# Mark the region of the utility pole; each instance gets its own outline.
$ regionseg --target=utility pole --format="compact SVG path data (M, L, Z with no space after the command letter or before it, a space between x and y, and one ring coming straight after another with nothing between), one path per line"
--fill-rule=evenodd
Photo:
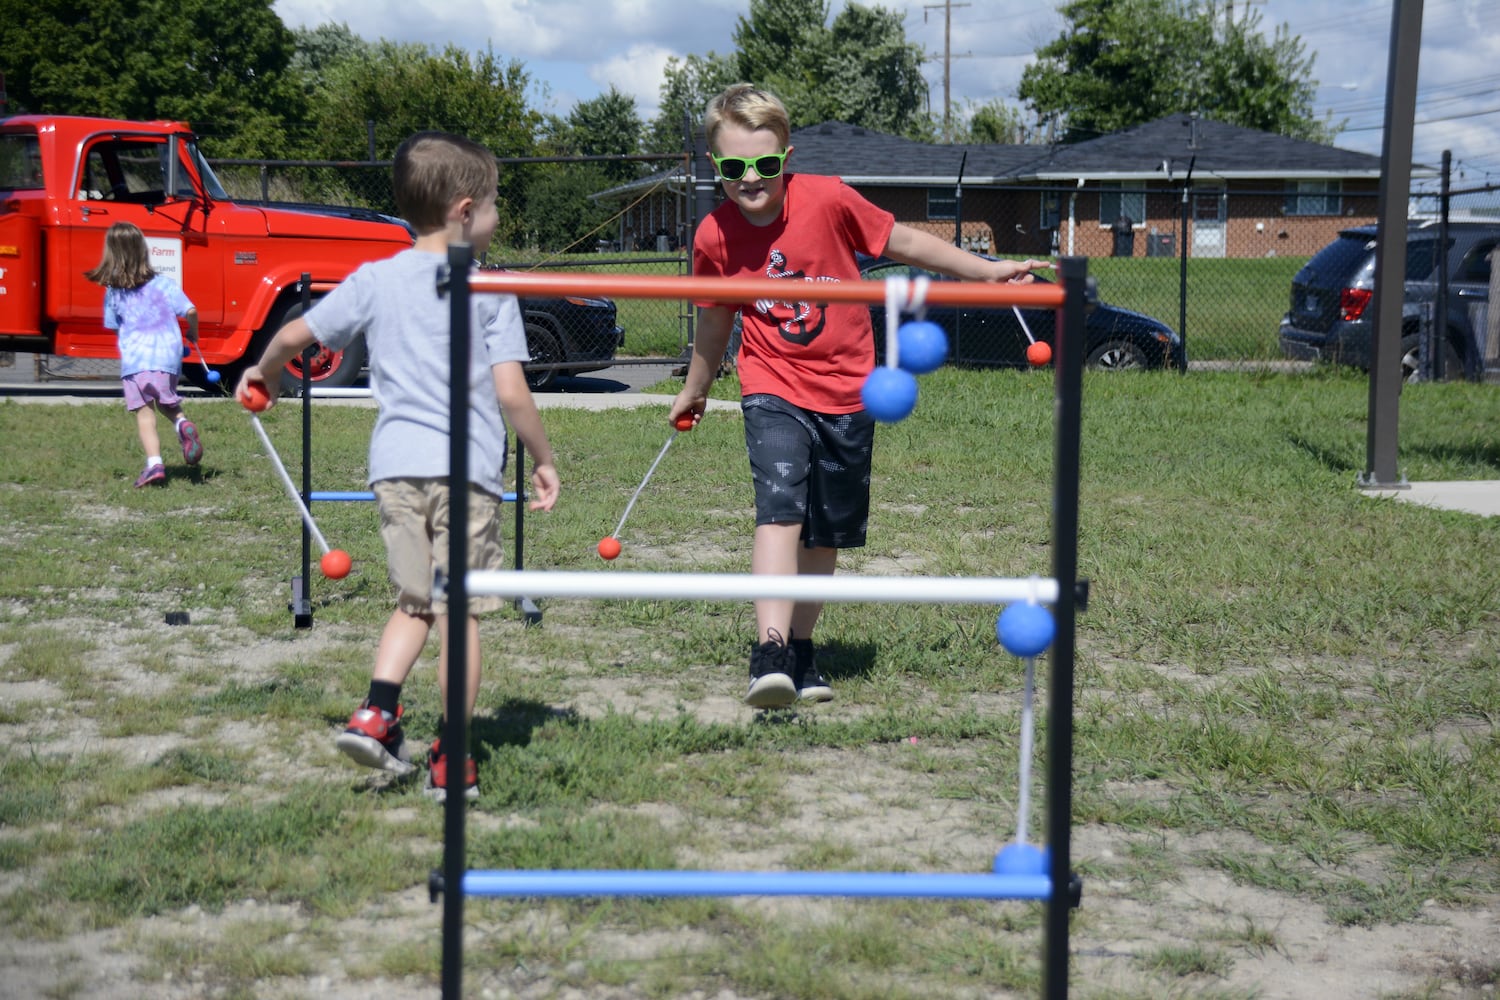
M954 3L950 0L946 0L941 4L924 4L924 24L927 20L927 10L944 9L945 21L943 66L943 138L945 142L950 141L952 136L951 123L951 59L956 58L970 57L973 53L964 53L956 56L951 53L951 31L952 9L956 7L966 7L972 5L966 2Z

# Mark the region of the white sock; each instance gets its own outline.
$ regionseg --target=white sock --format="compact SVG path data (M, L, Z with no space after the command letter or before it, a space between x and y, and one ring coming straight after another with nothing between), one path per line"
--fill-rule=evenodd
M179 414L174 423L174 429L180 428L181 424L187 420L184 414Z
M147 469L157 465L163 465L163 458L159 455L147 456L146 465Z

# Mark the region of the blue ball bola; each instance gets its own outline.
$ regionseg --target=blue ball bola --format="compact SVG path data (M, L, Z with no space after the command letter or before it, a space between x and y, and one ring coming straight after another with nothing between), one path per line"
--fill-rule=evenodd
M188 358L191 353L191 348L185 343L182 348L182 358Z
M902 323L898 331L899 366L912 374L925 374L936 370L944 364L948 353L948 343L945 331L937 324L926 320Z
M1049 865L1049 855L1045 848L1030 844L1010 843L1003 847L996 855L993 866L994 873L1004 875L1047 875Z
M997 639L1007 652L1018 657L1033 657L1041 654L1049 647L1055 636L1055 623L1050 612L1040 605L1028 602L1008 605L998 617L996 625Z
M221 378L221 374L217 371L210 370L206 377L208 382L212 384L216 384L220 382Z
M908 416L916 405L918 390L915 377L908 372L887 367L877 367L867 378L861 390L862 401L867 411L878 421L890 423L898 422Z

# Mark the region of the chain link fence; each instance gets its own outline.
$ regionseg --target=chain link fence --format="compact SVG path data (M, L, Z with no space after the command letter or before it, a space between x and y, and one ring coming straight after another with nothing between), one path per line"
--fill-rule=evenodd
M1278 331L1297 271L1342 229L1376 222L1378 192L1328 189L1322 193L1289 195L1287 189L1195 185L1191 188L1143 187L1138 190L1106 185L985 187L966 190L960 218L924 222L923 228L957 236L964 247L1005 256L1085 255L1104 302L1144 313L1169 325L1183 336L1191 368L1307 368L1308 363L1288 361L1279 348ZM485 264L520 270L540 268L642 274L688 274L692 200L680 179L676 187L663 183L642 196L621 195L613 222L577 238L592 252L549 253L539 249L495 249ZM389 162L214 160L212 166L232 199L249 202L358 206L394 215ZM613 304L623 333L615 357L626 362L654 363L687 358L694 320L687 302L630 299ZM1453 217L1499 219L1495 184L1452 192L1446 203ZM1430 192L1411 195L1412 218L1438 214L1442 207ZM892 208L901 219L931 214L932 195L922 207L913 195ZM78 361L47 368L50 377L77 377ZM582 370L564 359L538 359L561 370ZM528 163L527 170L547 170L549 163ZM652 239L631 237L645 231Z

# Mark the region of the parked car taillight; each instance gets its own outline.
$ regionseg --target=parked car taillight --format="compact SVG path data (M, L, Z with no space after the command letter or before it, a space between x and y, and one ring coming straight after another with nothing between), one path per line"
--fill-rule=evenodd
M1370 289L1348 287L1341 290L1340 297L1340 310L1341 318L1345 321L1355 321L1359 320L1372 299L1374 292Z

